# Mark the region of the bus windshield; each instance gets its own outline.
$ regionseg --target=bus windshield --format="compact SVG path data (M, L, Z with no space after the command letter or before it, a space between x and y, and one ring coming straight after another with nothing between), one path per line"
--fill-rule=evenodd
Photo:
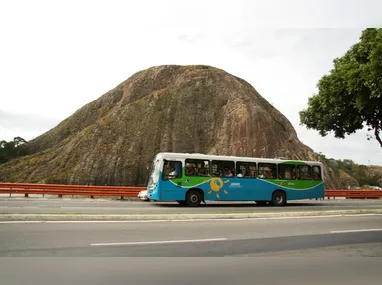
M158 183L159 173L159 159L156 158L155 157L151 166L150 173L151 173L148 184Z

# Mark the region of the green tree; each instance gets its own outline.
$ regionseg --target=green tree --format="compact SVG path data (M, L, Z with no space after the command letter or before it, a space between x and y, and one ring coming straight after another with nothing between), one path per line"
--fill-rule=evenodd
M382 129L382 55L382 29L372 29L370 28L363 31L359 42L352 46L342 57L334 59L334 66L329 75L324 75L319 81L317 85L319 92L313 96L309 98L307 109L300 111L300 123L310 129L318 130L321 136L325 136L332 130L336 138L342 138L367 126L369 131L373 131L374 136L382 148L382 141L380 137L380 133ZM373 136L368 136L369 140Z
M8 162L11 159L17 157L27 155L26 142L23 138L19 137L15 137L13 141L8 142L4 140L0 141L0 164Z

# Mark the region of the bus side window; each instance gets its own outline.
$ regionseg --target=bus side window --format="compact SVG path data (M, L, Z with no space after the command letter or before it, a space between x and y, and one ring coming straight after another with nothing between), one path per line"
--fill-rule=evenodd
M276 164L270 163L258 163L258 178L269 179L276 179Z
M311 166L309 165L298 165L297 167L298 173L298 177L296 177L300 180L310 180L312 179Z
M163 168L162 177L163 180L167 180L177 178L181 178L182 176L182 162L178 161L172 161L164 160Z
M314 166L312 167L313 171L313 180L322 180L321 173L321 167L319 166Z
M212 175L216 177L233 177L234 175L235 169L235 165L233 161L225 161L213 160L212 163Z
M236 165L236 176L240 178L240 177L251 178L256 178L256 163L248 162L237 162Z
M191 159L186 159L185 164L185 172L186 176L201 176L205 177L210 176L210 164L209 160Z
M288 180L292 180L296 179L296 167L295 165L287 164L279 164L278 167L278 171L279 179Z

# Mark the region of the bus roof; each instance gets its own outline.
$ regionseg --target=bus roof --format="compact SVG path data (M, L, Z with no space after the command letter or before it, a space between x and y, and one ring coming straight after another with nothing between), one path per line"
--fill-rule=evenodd
M161 152L156 155L157 158L161 157L177 159L186 158L194 159L223 160L230 160L248 162L253 162L276 163L280 163L290 161L295 161L308 164L314 165L322 165L322 163L318 161L308 161L288 159L274 158L275 159L269 158L246 157L234 156L212 155L207 154L195 153L185 153L165 152Z

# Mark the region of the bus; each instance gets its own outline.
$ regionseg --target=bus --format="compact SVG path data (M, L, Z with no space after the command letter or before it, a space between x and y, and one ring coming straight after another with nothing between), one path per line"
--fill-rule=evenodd
M323 166L321 162L313 161L289 160L281 158L277 159L230 156L212 155L193 153L182 153L160 152L153 159L151 172L147 187L147 196L150 201L177 201L179 204L194 207L198 206L206 201L254 201L260 205L270 204L274 206L285 206L288 200L296 200L318 198L324 198L324 183Z

